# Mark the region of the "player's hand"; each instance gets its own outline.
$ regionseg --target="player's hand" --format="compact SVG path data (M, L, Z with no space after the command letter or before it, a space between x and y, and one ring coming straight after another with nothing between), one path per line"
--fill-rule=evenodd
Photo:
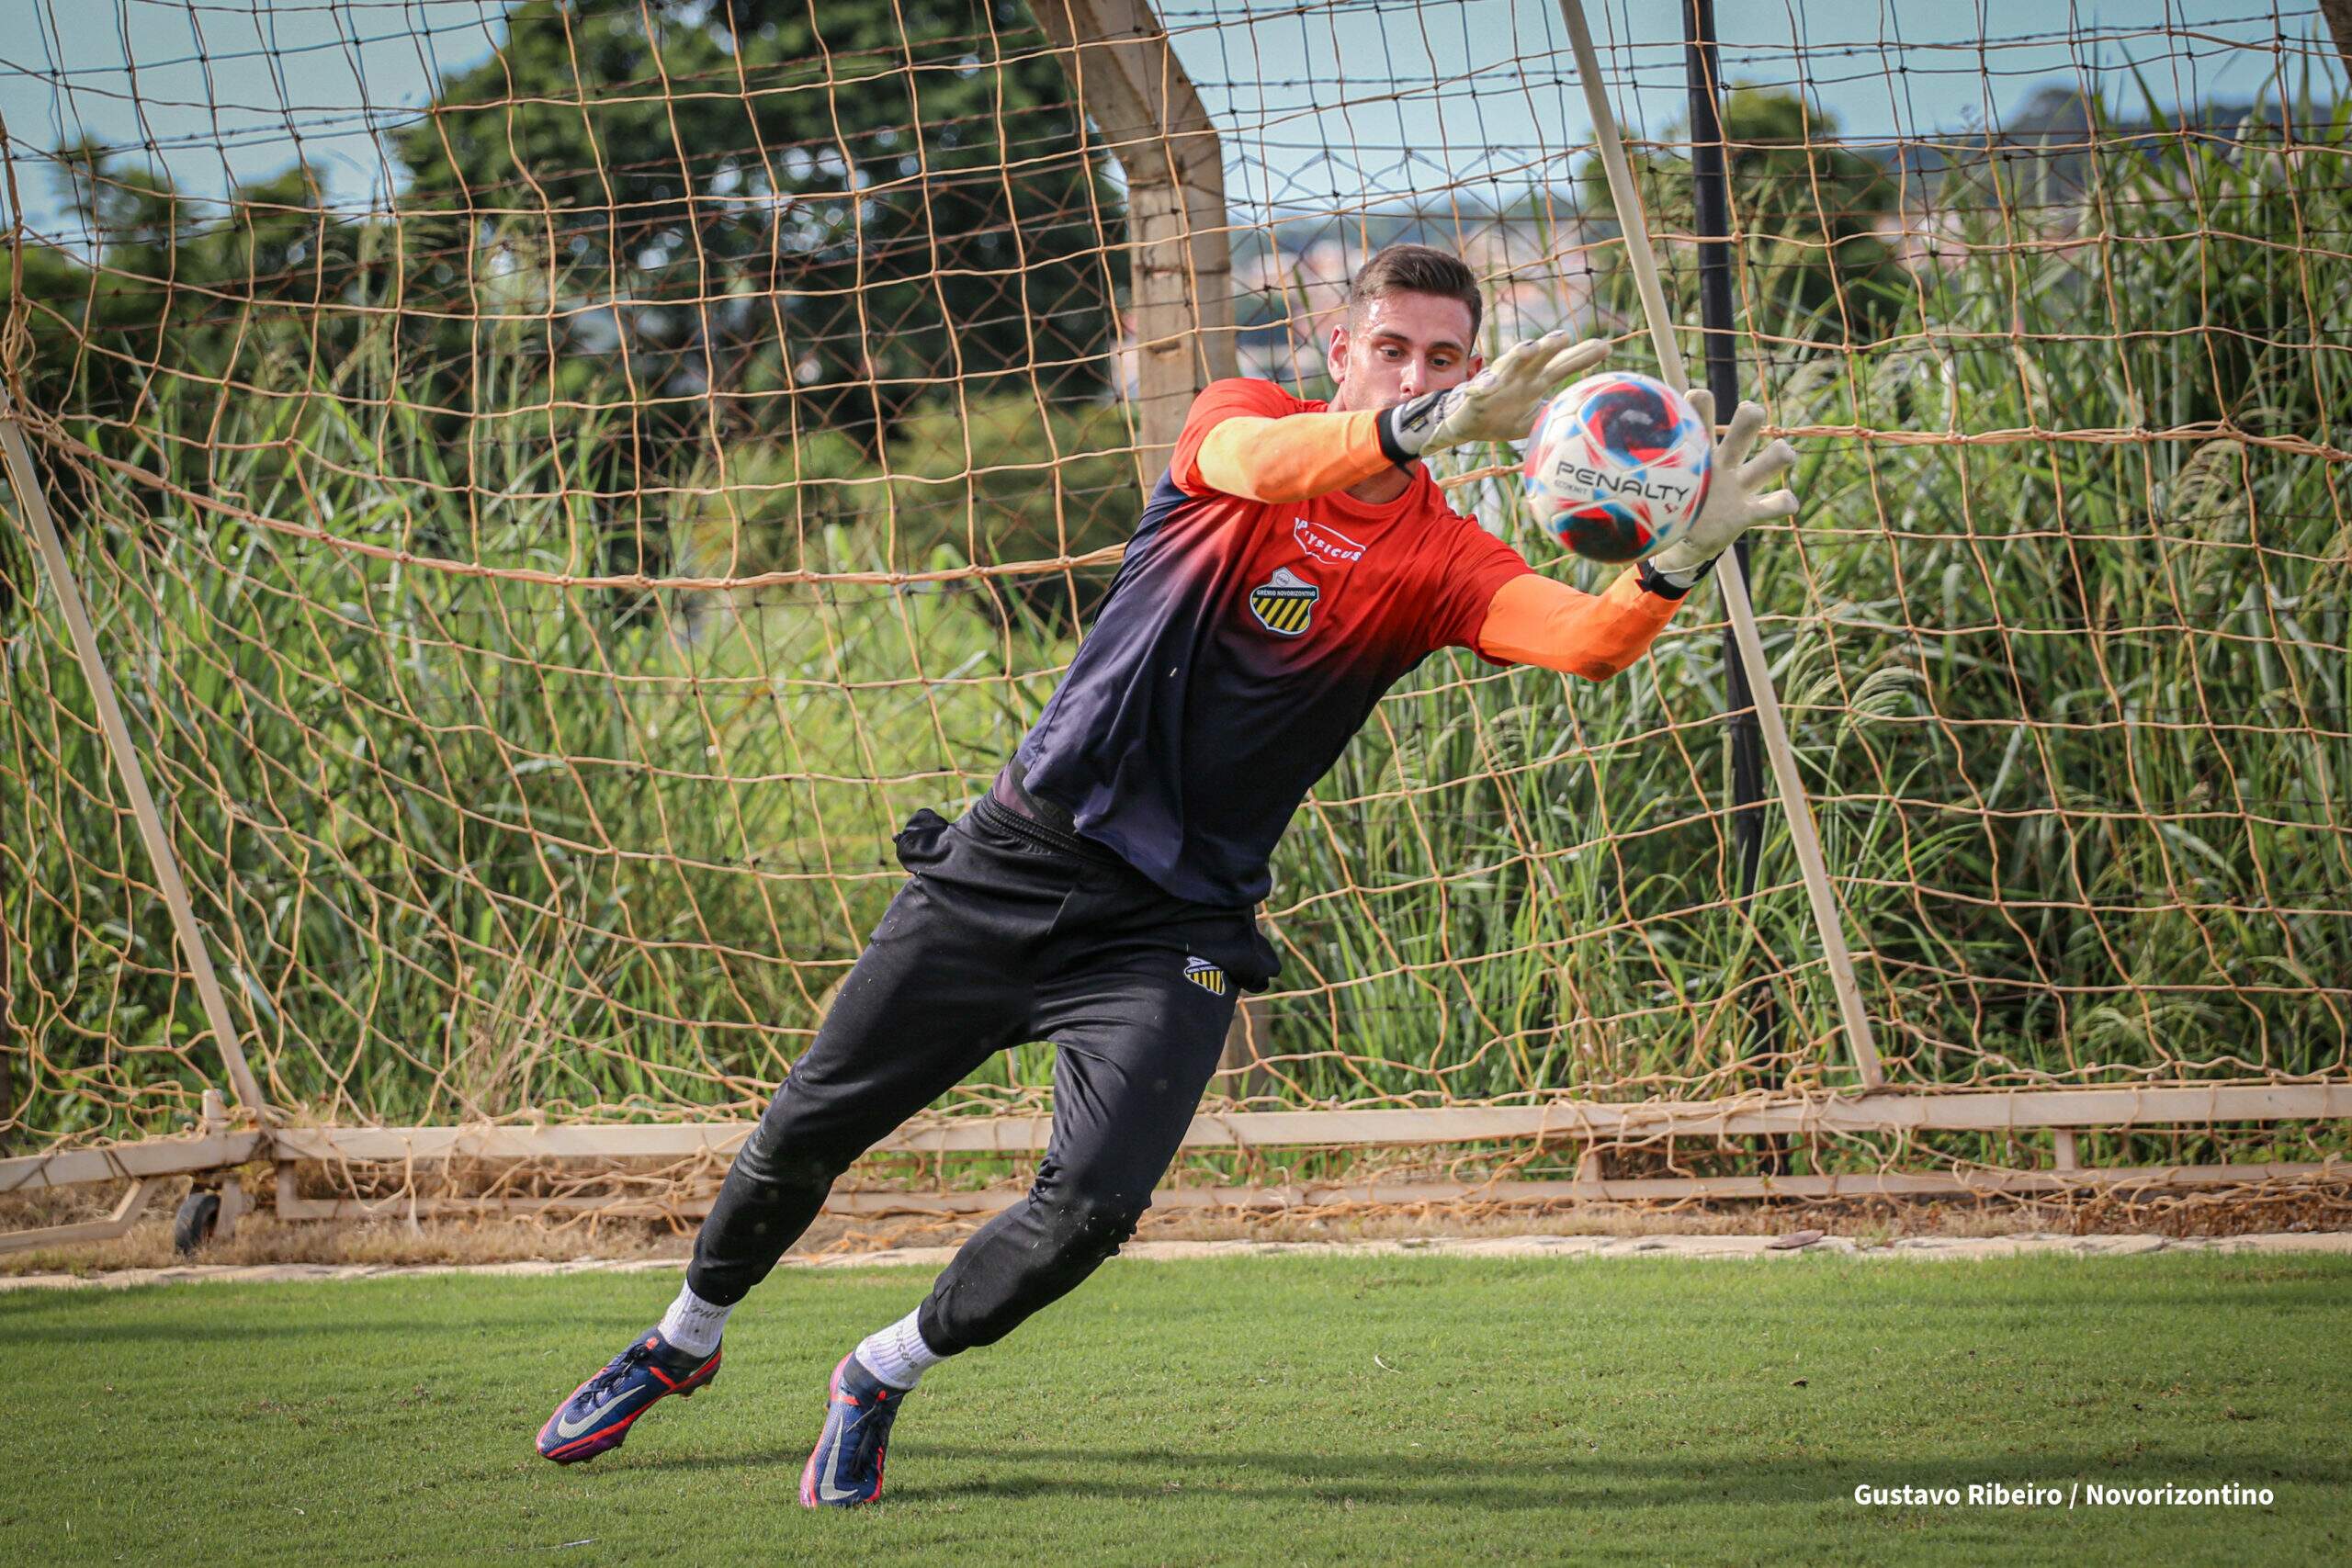
M1793 465L1797 454L1786 439L1776 439L1759 454L1748 457L1768 417L1764 409L1753 401L1741 402L1712 456L1712 479L1706 499L1684 536L1649 559L1657 570L1688 586L1748 528L1765 520L1793 515L1799 509L1798 499L1790 489L1765 490ZM1702 421L1713 430L1715 412L1713 395L1705 389L1692 389L1686 394Z
M1380 425L1384 447L1399 462L1468 443L1525 440L1538 411L1554 391L1598 364L1608 353L1606 339L1577 341L1564 329L1515 345L1490 366L1461 385L1409 400L1382 412Z

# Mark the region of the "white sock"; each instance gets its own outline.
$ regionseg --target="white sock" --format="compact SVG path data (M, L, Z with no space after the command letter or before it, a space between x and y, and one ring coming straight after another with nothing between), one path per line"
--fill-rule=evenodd
M923 1372L947 1358L931 1348L922 1337L918 1325L919 1310L863 1339L854 1351L857 1360L884 1383L901 1390L913 1389Z
M659 1325L659 1332L671 1345L695 1356L707 1356L718 1348L732 1305L715 1304L697 1296L690 1287L683 1287Z

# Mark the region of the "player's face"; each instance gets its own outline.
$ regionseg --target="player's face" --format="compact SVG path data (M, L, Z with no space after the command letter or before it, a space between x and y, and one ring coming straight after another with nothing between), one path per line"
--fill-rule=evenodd
M1329 349L1329 370L1336 387L1329 406L1334 412L1378 411L1429 392L1449 389L1476 373L1483 361L1471 351L1472 324L1469 310L1459 299L1397 291L1365 301L1351 315L1351 320L1333 328Z

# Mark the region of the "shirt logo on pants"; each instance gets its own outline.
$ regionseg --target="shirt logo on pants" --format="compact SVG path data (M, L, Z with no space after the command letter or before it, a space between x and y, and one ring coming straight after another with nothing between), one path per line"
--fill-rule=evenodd
M1185 978L1214 995L1222 996L1227 993L1227 977L1222 969L1206 959L1188 955L1185 967Z
M1309 629L1313 609L1320 595L1320 589L1286 568L1278 568L1268 581L1251 589L1248 601L1252 613L1267 629L1283 637L1298 637Z

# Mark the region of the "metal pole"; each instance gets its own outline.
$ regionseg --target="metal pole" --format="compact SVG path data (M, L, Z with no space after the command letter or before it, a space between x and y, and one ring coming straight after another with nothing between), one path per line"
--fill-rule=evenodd
M1689 0L1686 66L1692 151L1700 297L1708 383L1720 409L1736 408L1740 395L1733 313L1731 220L1727 175L1727 143L1721 119L1718 55L1713 0ZM1727 719L1732 763L1733 833L1738 863L1738 907L1744 915L1750 905L1759 869L1764 825L1764 791L1759 728L1734 628L1726 626L1724 635ZM1750 1013L1755 1026L1747 1055L1769 1055L1777 1037L1777 998L1768 989L1755 998ZM1743 536L1734 546L1742 576L1750 575L1751 540ZM1768 1066L1765 1083L1777 1088L1781 1074Z
M113 761L125 789L202 1006L238 1100L266 1124L268 1120L266 1100L244 1055L188 897L177 859L157 810L97 644L88 613L58 535L22 429L5 388L0 388L0 456L60 603Z
M1867 1089L1883 1085L1883 1074L1868 1016L1861 1003L1838 906L1831 891L1810 806L1795 764L1748 596L1745 567L1736 555L1712 574L1720 586L1748 680L1767 753L1770 758L1856 1070ZM1645 221L1604 85L1581 0L1560 0L1609 185L1618 211L1627 252L1664 378L1679 391L1689 387L1687 372L1657 275Z

